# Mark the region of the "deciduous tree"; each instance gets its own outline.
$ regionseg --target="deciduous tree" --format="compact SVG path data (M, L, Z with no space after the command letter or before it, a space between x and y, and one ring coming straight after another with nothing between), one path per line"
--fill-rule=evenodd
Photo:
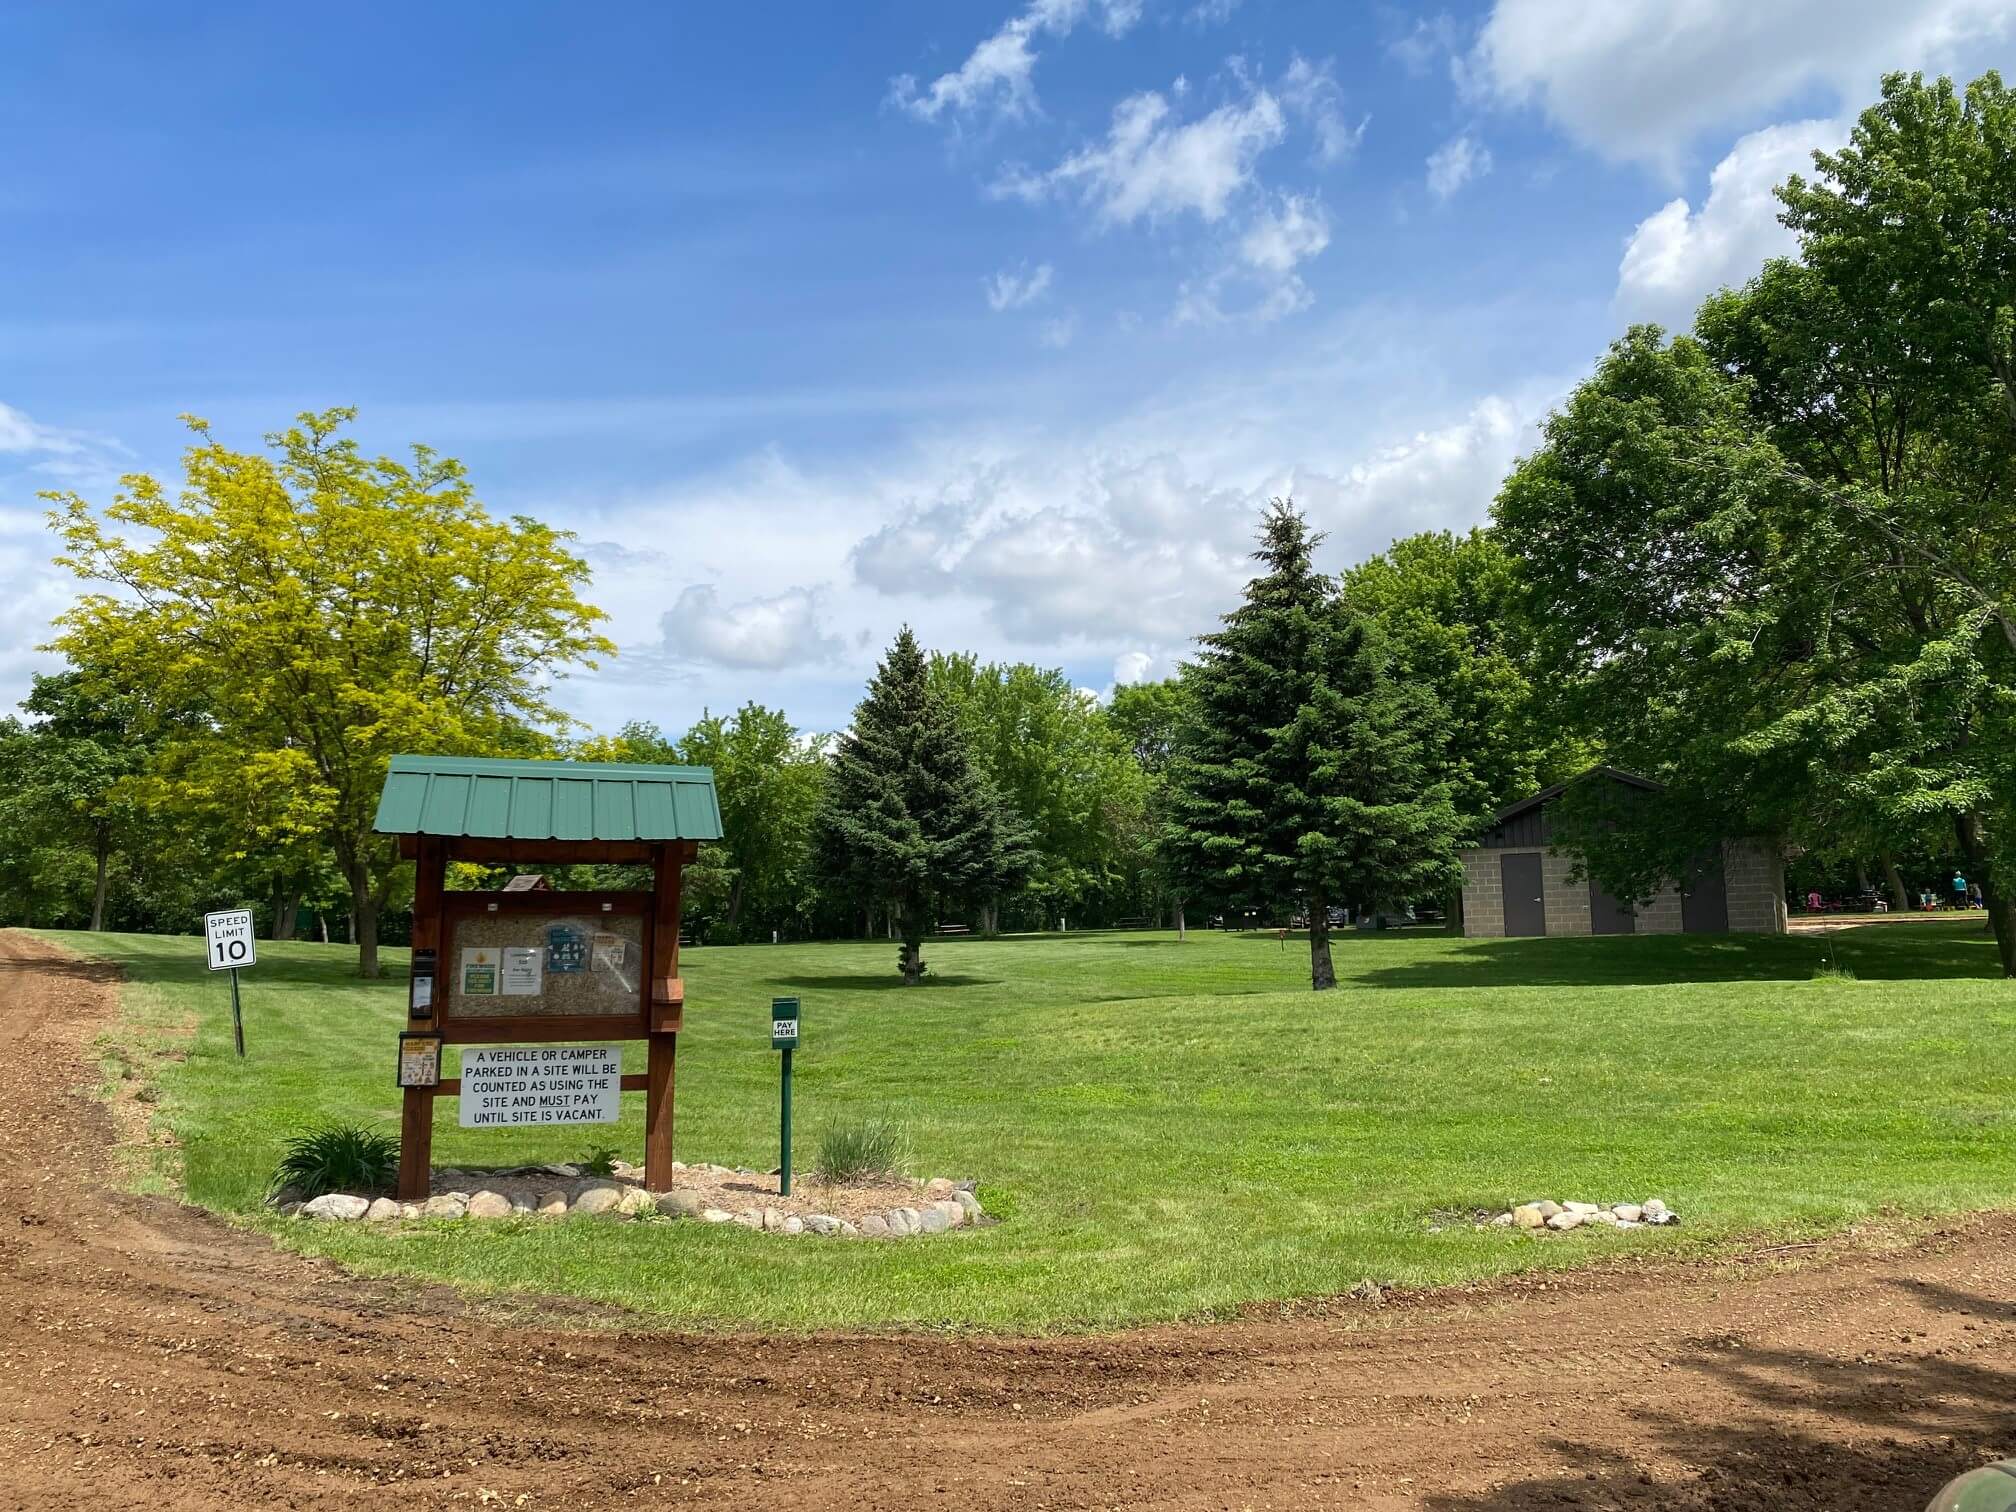
M113 591L88 594L60 619L56 643L95 683L197 723L209 770L258 783L280 770L313 811L349 888L362 975L377 975L377 921L401 867L395 842L370 829L387 761L395 752L537 754L547 747L539 729L564 723L551 689L571 666L615 649L594 627L603 616L578 597L589 573L564 534L526 517L497 521L481 506L461 464L416 446L409 462L367 457L341 430L352 410L303 415L297 425L269 437L269 454L232 451L195 420L182 491L173 495L152 477L132 475L102 514L74 494L54 494L53 520L65 543L64 565Z

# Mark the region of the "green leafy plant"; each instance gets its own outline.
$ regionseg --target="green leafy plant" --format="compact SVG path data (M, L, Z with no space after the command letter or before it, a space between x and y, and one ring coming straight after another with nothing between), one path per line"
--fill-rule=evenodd
M1815 967L1811 978L1816 981L1857 981L1856 972L1846 963L1830 959Z
M896 1121L872 1119L833 1127L822 1133L815 1170L821 1180L836 1183L895 1173L907 1160L908 1144L905 1128Z
M362 1192L389 1188L395 1179L399 1152L398 1142L389 1136L354 1125L329 1125L289 1139L273 1180L274 1189L292 1185L308 1200L332 1191Z
M618 1151L614 1146L590 1146L575 1162L584 1174L597 1177L613 1177Z

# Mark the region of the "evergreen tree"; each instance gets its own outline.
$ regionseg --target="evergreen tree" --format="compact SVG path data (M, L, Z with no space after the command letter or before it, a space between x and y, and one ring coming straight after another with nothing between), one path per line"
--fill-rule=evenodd
M906 625L880 666L835 753L818 822L819 851L828 877L869 902L891 908L902 938L899 966L906 985L916 985L923 977L922 939L938 908L995 895L1026 877L1033 859L1027 837L970 759L964 736L950 708L929 688L925 658Z
M1175 868L1194 895L1211 897L1230 907L1303 908L1308 915L1313 989L1334 988L1327 913L1333 904L1389 905L1444 891L1455 877L1454 847L1461 827L1446 784L1431 780L1441 735L1440 708L1427 688L1396 682L1382 634L1370 617L1353 608L1312 564L1315 538L1292 503L1276 499L1266 512L1255 557L1267 567L1186 671L1191 713L1171 767L1166 843Z

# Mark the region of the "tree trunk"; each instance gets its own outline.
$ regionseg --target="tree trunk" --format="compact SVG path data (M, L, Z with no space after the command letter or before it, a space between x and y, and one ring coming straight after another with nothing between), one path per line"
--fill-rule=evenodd
M731 887L726 920L728 934L731 942L739 941L738 927L744 892L743 873L738 869Z
M926 968L921 954L924 908L919 902L908 902L901 908L902 945L899 954L899 966L905 986L915 986L920 984Z
M327 910L318 905L316 916L319 928L320 942L325 945L330 944L329 937Z
M301 897L300 890L289 890L283 877L275 876L270 896L271 917L270 938L277 941L293 940L296 935L297 918Z
M95 933L105 928L105 916L108 887L110 840L108 827L100 825L96 837L96 872L90 928Z
M1881 854L1881 863L1891 895L1891 904L1893 912L1909 912L1909 900L1901 874L1890 852L1886 851Z
M358 977L366 979L377 979L380 975L378 955L378 901L367 866L360 859L347 868L351 894L351 938L358 948Z
M2007 880L1998 875L1991 859L1979 815L1971 811L1956 815L1956 835L1969 869L1980 886L1996 943L2003 977L2016 979L2016 895L2011 895Z
M1320 897L1312 897L1308 903L1309 932L1311 956L1312 990L1319 992L1336 988L1336 979L1331 952L1327 901Z
M1187 938L1186 931L1185 904L1184 899L1178 897L1175 902L1175 925L1179 943L1185 943Z
M1462 936L1464 932L1463 894L1460 888L1450 895L1445 910L1445 933L1455 936Z

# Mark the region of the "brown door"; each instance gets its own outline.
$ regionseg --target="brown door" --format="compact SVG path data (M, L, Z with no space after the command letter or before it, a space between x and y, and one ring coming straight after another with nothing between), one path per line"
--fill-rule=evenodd
M1698 862L1682 894L1682 928L1685 933L1727 933L1729 928L1725 878L1720 855Z
M1592 928L1592 933L1599 935L1635 934L1635 915L1631 909L1611 895L1593 880L1589 885Z
M1504 903L1505 933L1509 936L1543 936L1547 933L1542 874L1542 855L1530 853L1507 853L1501 857L1501 879Z

